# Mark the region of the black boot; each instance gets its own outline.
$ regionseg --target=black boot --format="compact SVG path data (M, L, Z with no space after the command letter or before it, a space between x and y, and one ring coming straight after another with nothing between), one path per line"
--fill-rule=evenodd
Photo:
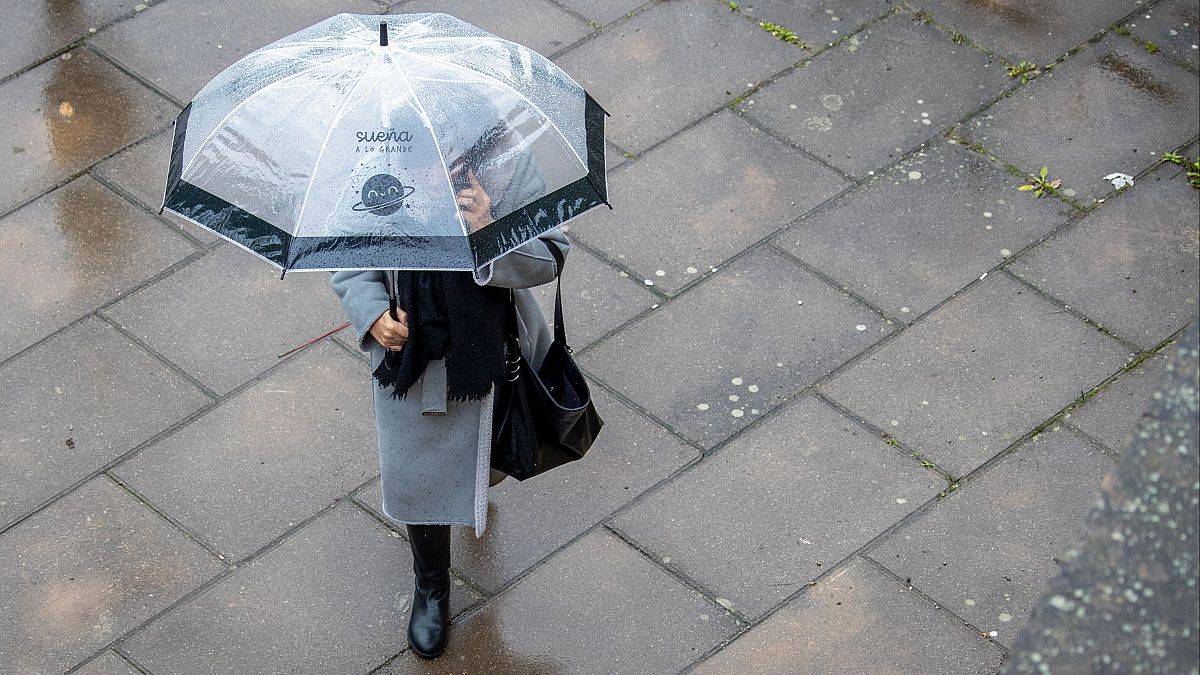
M450 525L408 525L407 529L414 561L415 586L407 638L413 651L422 658L435 658L444 652L447 642L447 626L450 616L449 608L450 578Z

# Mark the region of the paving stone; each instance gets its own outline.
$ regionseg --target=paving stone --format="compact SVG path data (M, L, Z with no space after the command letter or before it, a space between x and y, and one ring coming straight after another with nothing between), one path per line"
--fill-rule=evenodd
M714 446L882 337L890 329L880 317L773 252L761 249L743 257L697 287L587 351L578 361L588 370L691 439L707 447Z
M961 624L955 617L939 609L865 562L856 561L822 581L691 672L697 674L753 673L760 675L811 673L910 673L957 675L972 673L983 675L999 672L1003 652Z
M578 246L570 250L564 270L562 284L562 299L568 342L575 351L583 349L608 332L647 309L660 300L646 289L641 281L627 277ZM545 284L535 290L540 305L548 321L553 323L556 284Z
M558 4L566 7L586 18L602 26L607 25L627 15L634 10L647 4L647 0L557 0Z
M1165 165L1139 181L1136 185L1087 216L1059 236L1039 246L1014 264L1013 271L1118 335L1148 350L1192 321L1197 312L1197 294L1200 290L1200 228L1196 219L1200 209L1200 192L1189 186L1184 176L1175 165Z
M775 417L734 440L729 446L618 516L614 525L653 555L730 602L741 613L753 620L861 547L946 487L944 480L903 455L814 397L804 397Z
M487 531L477 540L471 528L454 528L453 566L475 585L491 593L664 478L698 456L697 452L607 394L603 389L593 387L593 398L606 426L585 459L556 469L549 474L522 482L510 478L490 489ZM358 496L382 517L379 483L373 483L362 490Z
M0 536L0 565L6 572L0 579L0 672L42 674L63 672L168 606L224 569L217 560L104 476L99 476Z
M110 650L101 653L98 657L79 669L75 671L75 675L140 675L138 671L126 661L114 652Z
M1103 476L1116 466L1111 459L1087 446L1073 431L1047 431L893 535L869 555L920 590L985 632L997 631L999 641L1008 645L1021 629L1048 579L1058 572L1058 561L1078 534L1083 519L1095 503Z
M76 49L0 85L0 214L5 213L127 145L169 124L179 110L99 57L83 49Z
M611 176L610 191L620 199L620 209L602 211L570 226L572 234L612 255L641 274L669 293L675 293L698 277L843 189L849 182L832 171L780 142L730 112L721 112Z
M1125 25L1133 34L1158 46L1164 54L1178 61L1188 64L1193 68L1200 68L1200 9L1194 1L1184 0L1167 0L1148 9L1142 10Z
M1130 356L1119 343L1090 327L1003 274L997 274L943 306L921 322L822 386L824 392L879 428L884 429L955 476L973 470L1122 367Z
M1197 135L1196 101L1200 94L1197 77L1156 54L1150 54L1133 42L1112 34L1032 82L963 126L961 132L1001 159L1031 173L1047 165L1050 177L1063 180L1062 192L1086 205L1112 191L1114 187L1102 177L1118 172L1134 176L1157 161L1159 153L1173 149Z
M187 101L221 71L248 53L338 13L375 14L380 12L381 6L369 0L262 0L252 3L235 0L208 0L202 3L159 2L132 19L116 25L92 38L90 42L131 70L144 77L183 103Z
M484 30L526 46L544 55L550 55L577 41L592 32L592 28L547 0L509 0L505 2L503 11L496 11L495 7L471 0L413 0L395 5L391 11L399 14L430 12L443 12L473 24Z
M1132 435L1137 423L1150 407L1154 390L1161 384L1163 357L1156 356L1141 363L1133 370L1123 374L1115 381L1087 400L1084 405L1065 416L1064 420L1105 444L1112 451L1121 452Z
M16 353L133 288L196 250L193 245L161 222L117 196L89 177L81 177L0 219L0 305L4 320L0 322L0 360Z
M0 526L6 525L204 405L208 400L195 387L134 345L101 320L90 318L0 367L0 391L5 391L5 405L0 408L0 455L6 470L0 473Z
M852 33L865 22L878 17L891 9L889 2L877 0L750 0L737 3L739 10L757 20L771 22L793 31L804 42L815 47L821 47Z
M411 557L406 543L356 507L345 504L332 509L287 538L282 544L246 565L187 604L151 624L125 643L125 652L154 673L366 673L406 646L406 626L412 595ZM458 612L470 596L460 589L452 593L451 609Z
M1014 63L1024 60L1045 64L1061 57L1070 49L1084 42L1123 16L1140 8L1142 0L1094 0L1088 3L1086 12L1081 12L1078 2L1071 0L1040 0L1036 2L1021 2L1017 0L917 0L909 4L931 13L935 21L961 32L985 48L995 50Z
M251 554L304 519L378 474L378 463L368 375L360 364L334 345L321 344L309 350L200 419L119 465L114 471L154 504L193 530L234 561Z
M832 277L846 282L848 288L894 316L911 321L1069 218L1072 210L1058 200L1028 199L1014 191L1022 182L981 156L951 142L938 142L830 206L808 217L775 238L778 245Z
M675 673L737 630L734 620L603 530L591 533L569 546L509 591L491 600L484 608L452 626L448 651L436 661L425 661L408 652L379 671L380 675L407 673L600 673Z
M135 0L88 0L66 3L47 3L40 0L11 0L5 3L4 21L0 26L0 79L43 59L50 54L89 34L89 29L93 30L108 24L121 16L133 11Z
M260 259L234 246L219 248L173 274L121 300L105 311L111 318L221 395L280 362L277 356L344 323L341 307L329 284L328 273L294 273L281 281L278 272Z
M889 163L995 97L1010 84L1000 63L965 45L956 45L934 27L913 21L910 14L901 13L873 25L752 95L742 106L746 113L800 146L859 178Z
M807 53L776 39L731 12L722 3L667 2L656 5L555 60L613 115L607 121L607 136L623 148L638 153L722 105L741 92L804 58Z

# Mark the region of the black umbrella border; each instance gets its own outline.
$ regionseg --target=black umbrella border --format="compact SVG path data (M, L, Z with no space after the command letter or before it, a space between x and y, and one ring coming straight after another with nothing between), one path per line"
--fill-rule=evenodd
M609 114L585 91L585 140L587 152L588 173L582 178L528 204L464 238L460 236L439 237L381 236L297 237L182 178L183 149L191 103L176 118L171 157L164 197L163 207L240 245L283 270L326 269L391 269L405 248L422 252L427 266L418 269L464 270L463 261L470 258L478 269L532 239L601 204L609 206L605 170L605 118ZM353 251L359 265L332 264L345 259L347 251ZM445 257L429 258L428 251L445 251Z

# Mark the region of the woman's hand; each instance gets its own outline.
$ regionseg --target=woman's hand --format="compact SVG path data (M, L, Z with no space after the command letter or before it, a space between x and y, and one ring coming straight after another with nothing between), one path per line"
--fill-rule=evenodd
M456 194L457 201L465 220L471 232L479 230L493 222L492 213L492 200L482 187L472 169L467 169L467 176L470 186L459 190Z
M369 332L379 344L389 351L401 351L409 335L406 314L403 310L397 309L397 314L399 321L393 320L389 311L385 311L374 323L370 328Z

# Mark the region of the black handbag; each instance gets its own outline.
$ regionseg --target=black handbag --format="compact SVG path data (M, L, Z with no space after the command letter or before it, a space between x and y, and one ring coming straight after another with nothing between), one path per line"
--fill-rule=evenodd
M511 291L505 324L506 362L505 372L495 391L492 436L491 467L519 480L523 480L583 457L595 440L604 424L593 404L587 382L575 363L566 340L561 301L561 275L563 256L556 246L547 244L555 258L560 274L557 282L554 323L554 339L538 371L530 369L520 350L515 305Z

